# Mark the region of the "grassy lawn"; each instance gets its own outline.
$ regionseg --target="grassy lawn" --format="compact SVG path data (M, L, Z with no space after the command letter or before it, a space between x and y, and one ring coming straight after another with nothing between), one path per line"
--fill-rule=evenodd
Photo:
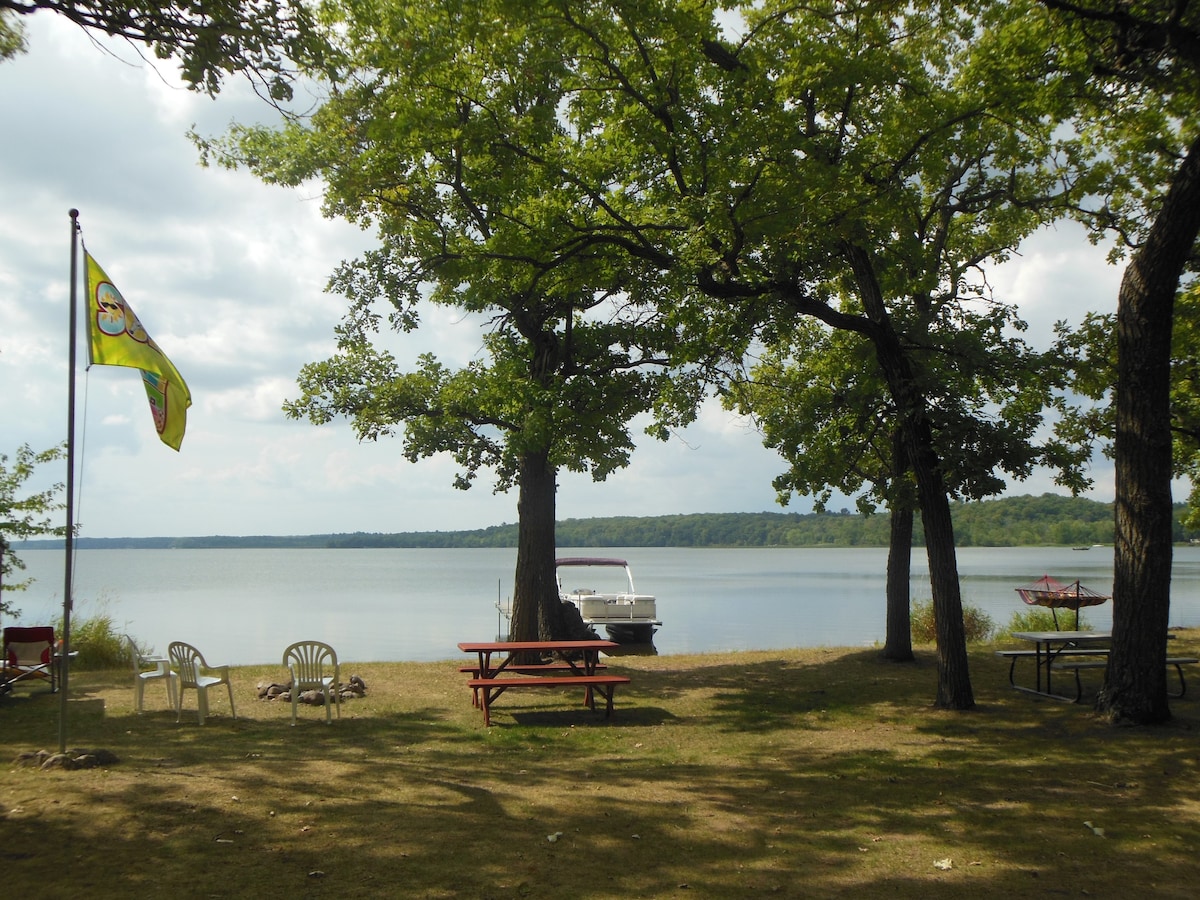
M1195 897L1200 887L1200 667L1192 667L1189 695L1172 703L1174 723L1154 729L1108 727L1082 706L1039 699L1009 689L1006 666L988 645L972 649L972 679L979 708L969 713L936 712L934 651L924 647L913 666L881 662L875 649L831 649L608 659L610 672L630 675L610 721L581 707L578 691L528 691L502 696L487 730L457 669L467 658L435 663L345 663L341 676L361 675L368 696L344 703L341 720L327 727L320 707L303 707L301 723L291 728L289 704L256 700L257 682L286 680L280 666L240 667L233 673L238 719L231 719L224 688L212 691L209 721L199 728L190 691L178 725L160 681L147 686L147 712L136 716L127 672L72 672L68 746L108 749L120 760L106 767L66 772L9 764L22 751L57 748L59 698L37 685L0 699L0 883L8 896L247 898L469 898L1022 897ZM1200 631L1179 632L1171 655L1200 655ZM1083 673L1092 696L1101 675Z

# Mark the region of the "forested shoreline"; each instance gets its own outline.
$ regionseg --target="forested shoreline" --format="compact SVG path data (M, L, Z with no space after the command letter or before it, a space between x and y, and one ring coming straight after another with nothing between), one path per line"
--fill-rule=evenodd
M887 547L889 527L887 514L865 515L844 511L806 514L779 512L688 514L640 517L614 517L562 520L555 527L559 547ZM957 546L1087 546L1113 543L1113 504L1044 493L952 505ZM297 536L231 536L78 538L74 545L80 549L445 548L499 548L516 546L517 524L504 524L475 530L434 532L314 534ZM1184 529L1180 521L1187 505L1175 504L1174 541L1183 542L1200 538L1200 534ZM51 549L63 546L61 541L40 540L18 543L15 549ZM920 546L924 540L918 523L913 543Z

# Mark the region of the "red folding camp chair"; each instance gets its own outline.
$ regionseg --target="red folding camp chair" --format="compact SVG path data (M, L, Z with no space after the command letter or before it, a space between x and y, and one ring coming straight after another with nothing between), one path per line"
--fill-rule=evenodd
M2 653L3 677L9 687L27 679L43 679L49 681L52 693L57 690L57 667L55 657L55 638L53 626L24 627L13 626L4 628Z

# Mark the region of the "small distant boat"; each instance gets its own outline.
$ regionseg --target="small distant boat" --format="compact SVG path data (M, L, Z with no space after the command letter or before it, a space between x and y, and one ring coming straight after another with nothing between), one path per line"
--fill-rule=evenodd
M610 639L622 643L650 643L655 632L662 623L657 617L656 598L652 595L636 593L629 564L624 559L589 557L568 557L556 559L556 577L561 601L572 603L577 608L584 623L594 628L603 627ZM600 591L593 587L564 588L564 571L577 582L586 577L593 585L600 584ZM594 579L612 582L617 574L616 583L603 583Z

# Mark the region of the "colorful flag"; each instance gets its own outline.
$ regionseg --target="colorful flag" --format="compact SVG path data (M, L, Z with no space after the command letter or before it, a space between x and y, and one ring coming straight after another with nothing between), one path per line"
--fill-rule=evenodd
M186 410L191 404L190 393L182 377L156 343L151 339L130 307L99 265L85 250L88 290L89 354L90 364L132 367L140 369L157 431L162 441L176 450L180 449L186 426Z

